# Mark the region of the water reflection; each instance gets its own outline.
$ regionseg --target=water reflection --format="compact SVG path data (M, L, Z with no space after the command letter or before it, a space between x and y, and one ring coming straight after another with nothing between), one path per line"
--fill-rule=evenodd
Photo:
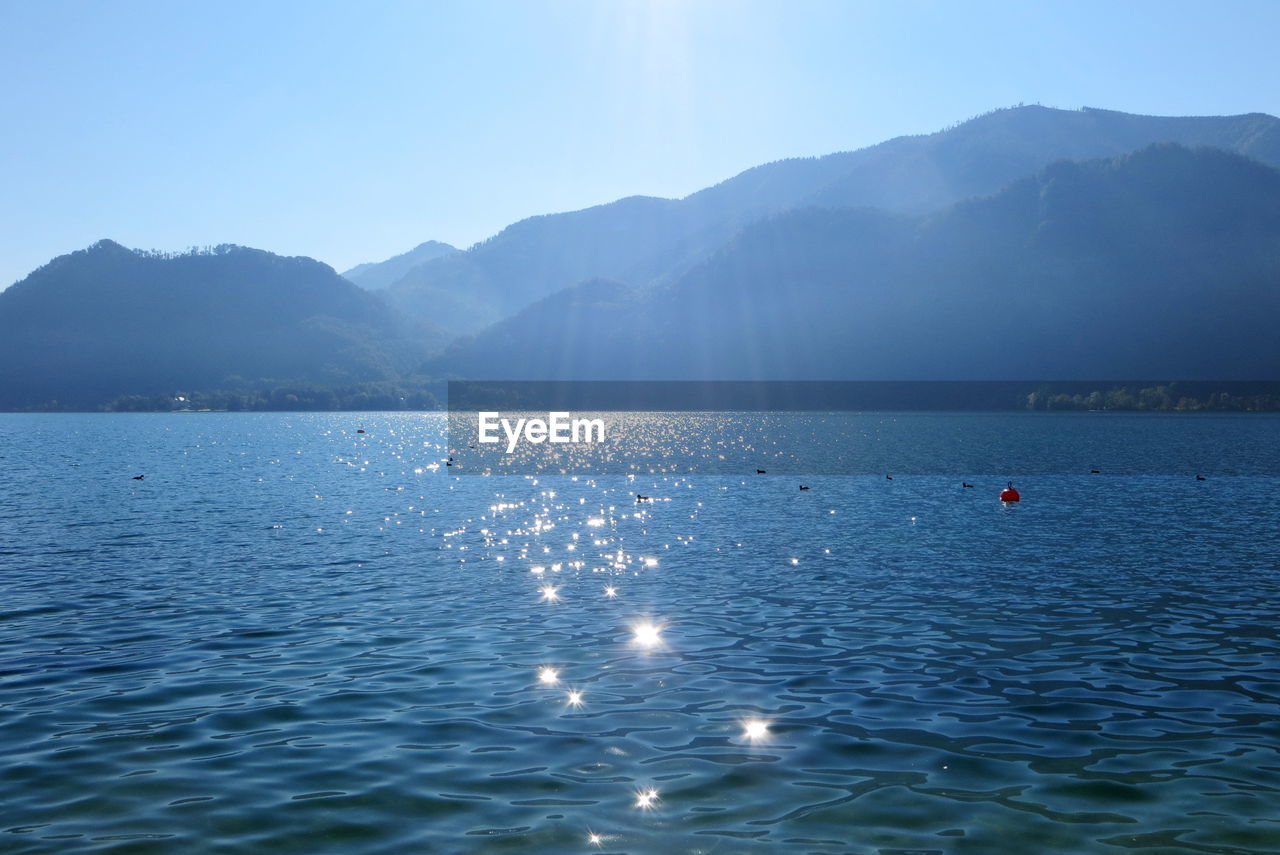
M423 426L370 419L357 456L350 433L315 438L345 417L228 421L265 428L195 443L202 421L157 420L147 483L200 485L124 495L69 463L134 447L138 435L30 438L68 459L47 461L9 445L13 487L2 495L4 607L0 608L0 747L16 761L0 788L7 821L0 830L21 851L97 851L117 838L197 850L209 839L236 850L322 851L340 839L345 852L476 851L736 851L741 845L781 852L1100 852L1143 846L1156 852L1250 855L1275 850L1280 662L1275 642L1280 483L1254 479L1036 480L1036 502L1005 515L983 490L955 490L955 479L814 479L810 494L774 478L462 478L429 472ZM1111 500L1126 483L1135 498L1120 512ZM639 509L634 493L664 497Z
M636 792L635 806L641 809L648 810L653 809L659 799L659 795L656 788L647 788Z
M632 637L632 644L642 648L656 648L662 644L662 625L644 619L631 625Z
M749 718L742 721L743 734L743 738L749 742L756 743L763 741L768 735L770 722L757 718Z

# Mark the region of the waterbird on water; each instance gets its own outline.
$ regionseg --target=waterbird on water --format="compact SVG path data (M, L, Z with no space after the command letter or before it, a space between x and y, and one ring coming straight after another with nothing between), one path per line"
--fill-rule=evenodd
M886 474L885 477L886 480L893 480L892 476L888 474Z
M1195 477L1197 481L1205 481L1208 480L1204 477L1197 474Z
M757 469L755 474L766 474L766 470L761 469Z
M965 482L962 481L962 487L965 488L973 488L974 486L975 485Z
M136 480L140 481L144 479L145 475L139 475L137 476L133 476L132 480Z
M810 490L810 487L805 485L800 485L798 489L802 491L806 491Z
M639 503L644 502L648 502L652 501L651 497L646 496L636 493L636 502Z

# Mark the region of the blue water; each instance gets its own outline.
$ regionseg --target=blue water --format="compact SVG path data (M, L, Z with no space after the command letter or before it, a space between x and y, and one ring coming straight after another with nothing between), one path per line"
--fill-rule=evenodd
M396 414L0 415L0 851L8 853L705 853L1280 852L1280 478L1234 473L1278 471L1280 418L1138 415L1125 454L1155 460L1212 429L1222 439L1201 480L1153 464L1146 475L1074 474L974 473L970 490L946 475L808 477L736 476L461 477L446 469L441 416ZM1037 416L1048 471L1069 472L1072 447L1055 440L1095 416ZM996 500L1006 476L1016 479L1025 501L1006 507ZM930 415L941 437L972 416ZM1028 423L1012 415L982 417L1024 431ZM739 415L744 437L762 423Z

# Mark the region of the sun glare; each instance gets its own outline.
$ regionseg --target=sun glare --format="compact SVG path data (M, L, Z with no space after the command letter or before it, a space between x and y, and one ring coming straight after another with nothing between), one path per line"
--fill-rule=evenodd
M765 720L757 718L750 718L742 721L743 733L743 737L748 741L754 743L763 741L769 735L769 722Z
M652 648L662 644L661 634L662 626L649 621L643 621L632 625L632 643L638 646L646 648Z

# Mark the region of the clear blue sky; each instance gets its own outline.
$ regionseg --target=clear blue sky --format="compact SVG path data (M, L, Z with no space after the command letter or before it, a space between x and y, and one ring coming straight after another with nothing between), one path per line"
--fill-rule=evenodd
M862 147L897 135L930 132L991 108L1023 102L1070 108L1084 105L1153 114L1280 113L1280 63L1275 58L1280 2L968 2L826 2L822 0L533 0L434 2L287 0L180 2L0 0L0 219L0 287L56 256L109 236L131 247L164 249L231 242L319 258L339 269L399 253L428 238L468 246L524 216L579 208L634 194L681 196L762 162Z

